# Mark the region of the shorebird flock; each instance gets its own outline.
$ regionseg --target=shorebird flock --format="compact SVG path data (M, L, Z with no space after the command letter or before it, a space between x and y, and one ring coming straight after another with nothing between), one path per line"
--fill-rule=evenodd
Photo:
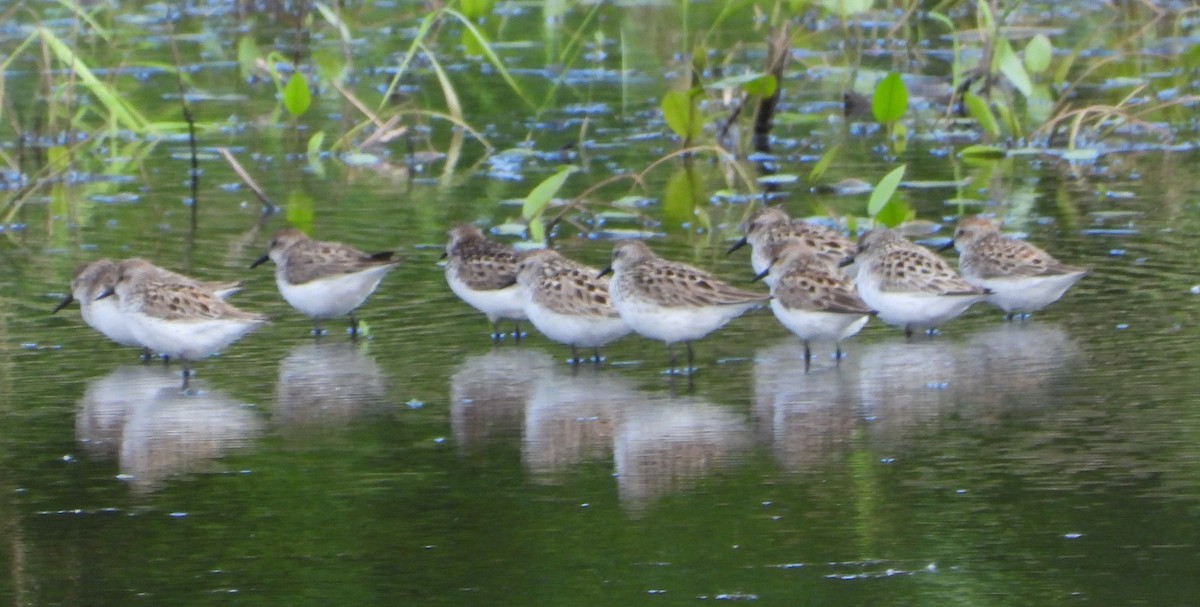
M641 239L615 242L609 267L600 269L580 264L551 249L523 251L487 238L480 229L467 223L450 229L444 255L446 280L453 294L486 316L498 341L502 321L516 322L514 338L522 338L521 323L526 321L550 340L571 347L573 365L582 363L579 350L591 350L593 363L601 363L599 348L632 333L667 344L671 373L694 371L693 344L754 307L768 305L781 324L803 341L806 371L812 358L811 343L833 343L837 361L842 357L841 342L857 334L873 316L911 336L921 329L929 333L984 300L1004 311L1007 319L1032 313L1054 303L1089 270L1064 264L1033 244L1004 236L996 222L984 217L963 217L946 247L959 250L959 270L933 251L883 227L864 232L855 243L835 229L791 218L779 206L756 209L743 226L745 236L728 250L730 254L748 244L755 279L765 282L770 292L739 289L696 267L660 257ZM141 258L113 262L104 258L78 267L71 284L71 292L53 311L78 300L84 322L118 344L142 348L146 359L155 354L183 362L183 386L187 386L190 362L216 354L267 322L267 316L241 310L225 300L241 288L239 282L204 282L160 268ZM314 320L318 337L323 321L348 315L351 336L358 336L357 310L398 263L392 251L370 254L343 243L314 240L293 227L275 233L265 254L250 267L273 261L279 294L295 309ZM686 348L686 367L678 371L675 345Z

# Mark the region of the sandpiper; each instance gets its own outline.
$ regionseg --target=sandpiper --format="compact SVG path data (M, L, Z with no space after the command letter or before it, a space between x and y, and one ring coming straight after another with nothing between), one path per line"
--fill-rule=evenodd
M82 318L86 324L120 345L143 348L145 360L154 354L135 338L119 308L119 301L109 298L98 301L97 297L107 289L115 287L121 268L149 267L161 281L189 284L203 288L224 299L240 290L242 284L236 281L204 282L158 267L143 259L131 258L118 263L108 259L100 259L78 266L71 282L71 292L52 310L53 315L74 301L79 301Z
M975 216L960 220L953 239L943 249L954 247L960 252L960 270L965 281L992 291L986 301L1005 312L1007 319L1011 320L1015 314L1026 314L1038 311L1061 298L1066 291L1088 273L1087 269L1062 263L1038 247L1027 242L1004 237L996 223L986 218Z
M270 260L276 264L275 277L280 294L292 307L316 321L314 334L320 336L320 321L349 314L351 336L357 336L359 321L354 313L376 289L383 278L399 264L392 251L368 254L344 243L314 240L298 229L286 228L273 235L267 252L249 267L254 268Z
M769 269L759 276L775 275L770 306L777 319L788 329L804 341L805 371L809 368L811 357L810 341L834 341L836 350L836 360L840 361L842 356L840 341L856 334L864 327L873 311L860 297L853 280L832 264L820 258L808 247L800 243L775 242L767 252L771 260Z
M689 265L659 258L641 241L627 240L615 243L611 265L600 274L614 273L610 288L610 298L621 317L637 334L666 343L670 352L672 371L676 361L673 345L682 341L687 347L687 373L693 370L694 355L691 343L723 326L749 309L768 300L769 295L741 290L724 283L712 275Z
M598 348L628 334L632 330L610 303L608 278L597 277L599 270L573 261L550 249L529 253L517 264L517 279L525 296L525 313L531 323L547 338L571 346L573 364L580 363L578 348L593 348L593 362L598 364L601 360Z
M115 285L102 292L96 299L103 300L115 295L118 300L120 312L137 342L152 350L183 361L183 385L187 387L189 374L188 363L217 353L266 322L265 316L240 310L202 287L176 282L163 282L157 271L148 264L122 264Z
M516 279L516 268L521 255L511 247L487 239L475 225L462 224L449 231L449 239L443 256L446 260L445 275L451 290L462 300L486 315L493 327L493 340L500 340L503 336L498 326L501 320L512 320L516 322L514 338L519 340L521 336L520 322L528 319L525 310L525 297Z
M858 263L856 282L861 297L883 322L903 329L910 338L914 330L923 328L931 331L941 324L958 316L973 304L985 300L990 291L971 284L962 279L946 261L928 249L909 241L892 229L880 228L862 234L854 257L843 260L843 264Z
M752 247L751 264L755 273L760 274L766 271L770 264L768 248L776 242L795 241L804 245L819 258L835 264L853 254L856 245L841 233L831 228L790 218L782 208L765 206L751 213L743 227L745 235L725 252L729 254L748 244ZM774 278L768 274L764 277L769 287L773 283Z

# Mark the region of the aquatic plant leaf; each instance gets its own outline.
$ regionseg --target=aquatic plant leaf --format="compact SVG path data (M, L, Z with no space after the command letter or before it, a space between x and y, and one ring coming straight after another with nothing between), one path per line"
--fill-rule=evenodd
M703 191L697 171L690 167L684 167L671 175L667 182L663 196L663 225L670 231L682 231L685 225L690 224L695 216L695 211Z
M897 72L892 72L877 84L872 99L872 112L877 121L885 124L895 122L904 116L908 106L908 89Z
M545 242L545 225L540 215L529 220L528 226L529 236L530 240L538 242Z
M760 72L727 77L707 85L706 88L716 89L740 88L748 94L761 97L768 97L774 94L777 87L777 81L773 75Z
M865 12L871 9L873 4L873 0L820 0L819 4L824 8L834 14L842 18L851 17Z
M915 212L908 203L898 197L894 197L888 201L878 213L873 216L874 220L878 223L889 228L894 228L901 225L915 217Z
M901 165L884 176L878 183L873 190L868 202L867 211L868 215L874 217L878 215L896 192L903 177L906 169L906 165Z
M678 136L685 139L690 139L699 132L699 122L696 109L695 98L699 91L694 89L685 91L679 90L673 90L665 94L661 103L661 109L665 120L669 128Z
M964 103L970 116L974 118L985 132L994 137L1000 136L1000 127L986 100L972 93L968 92L964 94Z
M288 224L311 234L314 219L314 200L301 190L294 190L289 193L287 198L285 216Z
M579 169L573 165L567 165L560 168L558 172L544 180L536 186L533 189L525 199L522 208L522 217L529 221L538 217L564 184L570 174Z
M494 0L461 0L460 3L461 10L463 15L471 19L476 20L486 16L491 13L495 3Z
M1183 64L1186 69L1193 70L1200 66L1200 43L1199 43L1192 46L1186 51L1179 56Z
M997 146L979 145L971 145L959 151L956 157L963 158L990 159L997 159L1004 158L1007 154L1006 150Z
M1024 55L1024 65L1028 72L1034 74L1040 74L1046 71L1049 67L1052 59L1053 49L1051 42L1044 34L1036 34L1028 43L1025 48Z
M828 168L837 157L843 144L838 143L826 151L813 167L808 177L810 183L819 180L824 174Z
M1011 44L1005 39L1001 38L996 41L995 53L993 68L999 70L1022 95L1028 97L1032 89L1032 83L1021 60L1013 50Z
M311 94L307 80L304 74L300 72L294 72L289 78L287 84L284 89L284 106L291 115L298 116L306 112L309 108L311 104Z
M319 156L321 151L321 147L323 143L325 135L324 131L317 131L309 140L307 146L307 156L312 157Z
M255 72L257 62L261 56L261 53L256 42L252 36L243 36L238 39L237 50L238 62L243 76L247 76Z

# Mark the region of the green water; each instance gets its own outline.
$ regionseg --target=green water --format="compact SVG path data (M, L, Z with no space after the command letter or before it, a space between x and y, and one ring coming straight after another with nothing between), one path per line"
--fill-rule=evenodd
M386 164L360 168L326 155L317 173L305 153L312 132L340 133L355 110L335 95L318 98L311 116L273 120L274 85L239 77L232 39L251 25L261 47L287 49L294 39L285 19L249 18L220 3L201 6L179 20L180 52L195 64L196 116L225 126L201 136L201 201L192 233L186 140L163 141L143 153L124 140L104 155L80 157L77 175L27 203L0 236L0 599L19 605L691 604L724 599L775 605L1194 605L1200 519L1200 415L1197 410L1195 237L1200 231L1194 152L1155 148L1114 152L1084 165L1021 155L993 171L941 153L946 141L913 139L903 157L912 179L961 183L905 192L919 218L939 223L960 211L949 199L976 198L1064 260L1094 269L1064 300L1025 323L1004 323L998 311L977 306L929 340L870 323L837 366L825 349L804 374L799 344L765 311L753 312L697 344L698 372L692 383L665 375L666 348L631 335L606 350L608 365L572 369L566 349L539 337L492 345L486 320L453 297L437 264L447 227L466 220L495 226L519 216L519 207L503 206L558 169L561 145L586 137L568 159L584 168L568 182L568 196L618 173L636 171L675 148L655 110L684 32L675 6L643 5L599 11L607 56L583 63L542 115L522 106L494 73L476 61L447 62L468 116L499 150L531 146L515 173L468 139L450 176L439 159L411 168L405 139L375 151ZM272 323L196 368L195 392L180 394L178 368L146 363L84 326L75 306L51 316L78 262L133 254L204 277L246 280L236 305L271 315ZM339 324L317 342L308 321L281 301L268 268L246 269L289 218L322 239L344 240L368 251L395 249L404 260L360 312L369 337L352 344ZM713 195L732 186L712 159L697 158L688 173L678 161L650 174L644 195L659 201L673 184L692 183L715 231L682 229L660 205L647 208L648 222L619 220L610 227L662 233L651 246L753 289L747 254L722 255L748 206ZM882 136L842 131L837 84L799 73L784 94L790 108L825 113L822 122L777 131L780 170L804 176L827 143L844 138L847 150L830 173L875 180L893 167L878 151ZM400 54L407 48L424 7L404 2L351 9L360 94L374 104ZM513 4L504 18L506 59L539 100L549 92L553 55L569 42L532 4ZM862 213L866 198L813 194L803 181L783 186L779 199L792 213ZM146 28L145 52L170 63L160 6L131 4L114 28ZM8 116L37 114L40 94L32 62L18 63L7 76ZM179 116L174 77L154 71L133 95L166 121ZM260 206L215 149L228 146L283 210L259 226ZM604 266L612 242L563 228L557 245L570 257ZM406 90L413 103L442 108L435 77L422 68ZM444 152L452 139L446 123L427 123L411 150ZM3 148L31 171L47 145L13 138ZM727 44L753 31L749 16L714 34L713 44ZM136 54L114 48L106 65L133 63ZM621 34L634 77L621 80ZM579 27L589 6L571 8L565 22ZM1104 8L1087 6L1082 21L1098 23ZM610 201L632 192L623 185L598 197ZM455 34L444 39L446 57L455 57ZM9 30L3 44L15 46L24 33ZM139 161L104 177L125 156ZM813 45L832 56L830 34ZM1052 23L1075 32L1067 14ZM1176 144L1195 138L1181 125Z

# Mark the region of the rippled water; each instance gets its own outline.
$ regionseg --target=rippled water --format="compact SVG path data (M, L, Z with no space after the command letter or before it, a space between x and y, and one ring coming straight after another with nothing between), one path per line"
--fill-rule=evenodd
M631 336L606 349L607 365L570 367L567 349L538 337L492 345L486 320L453 298L437 265L446 227L462 220L498 225L520 213L496 202L521 196L557 167L557 148L577 136L581 115L596 114L595 143L578 155L577 191L620 171L636 170L676 145L661 135L649 93L624 114L612 82L536 120L498 108L489 134L505 148L518 146L532 124L535 151L512 180L511 165L492 160L442 181L435 168L406 175L326 161L324 177L307 168L304 137L285 129L205 136L202 146L232 145L254 175L290 210L311 205L313 234L374 250L397 249L405 260L360 312L370 335L354 344L337 327L319 342L309 335L310 323L280 300L269 269L248 270L288 211L258 227L259 206L218 156L203 156L204 187L195 237L190 240L184 146L162 143L133 180L67 188L68 208L51 199L28 205L0 244L0 595L13 604L379 604L399 601L456 604L618 604L729 599L774 604L1191 604L1200 503L1200 418L1194 406L1197 387L1195 238L1200 232L1193 152L1111 154L1084 168L1032 157L1013 158L988 184L987 199L1033 241L1094 272L1060 302L1024 323L979 305L933 338L914 338L872 322L837 364L823 348L805 374L801 347L766 310L754 311L696 345L699 371L692 381L664 374L668 357L663 346ZM237 305L270 314L273 323L196 368L193 392L179 392L177 368L145 363L84 326L75 307L50 316L79 261L136 254L204 277L245 279ZM650 223L656 250L749 286L749 255L722 253L746 206L719 198L705 209L725 231L700 235ZM916 143L905 158L915 179L955 182L980 171ZM796 214L862 207L864 198L813 194L801 183L784 187L779 200ZM909 191L920 218L942 224L962 192L954 185ZM254 114L271 107L270 91L246 86L247 102L196 102L202 115ZM566 255L603 266L611 244L564 230L558 244ZM887 167L863 138L838 171L882 174ZM707 194L723 187L716 166L700 160L695 169ZM647 194L655 200L671 177L655 175ZM787 163L814 161L783 143ZM212 71L230 78L236 68L221 64Z

